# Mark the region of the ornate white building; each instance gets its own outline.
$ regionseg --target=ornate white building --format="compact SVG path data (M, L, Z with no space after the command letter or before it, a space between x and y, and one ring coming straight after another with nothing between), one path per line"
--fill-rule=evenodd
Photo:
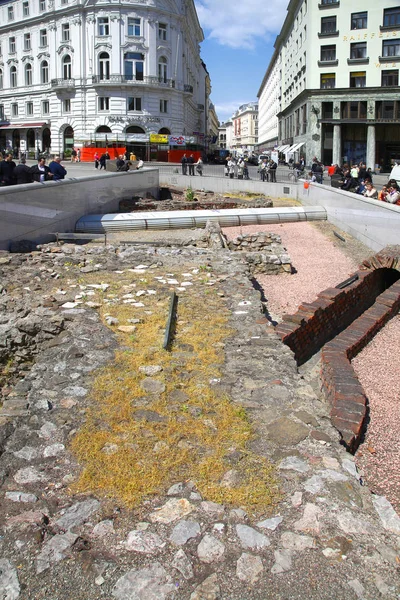
M205 81L208 75L202 64L199 44L204 38L192 0L0 0L0 149L11 147L34 154L38 149L56 153L99 140L110 144L123 145L149 158L150 150L154 152L154 134L170 135L195 145L206 135L208 98L204 98L208 88Z

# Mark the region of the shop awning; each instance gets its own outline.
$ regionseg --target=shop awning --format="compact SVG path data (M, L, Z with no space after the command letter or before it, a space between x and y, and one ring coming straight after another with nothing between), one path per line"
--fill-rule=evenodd
M281 152L285 152L287 148L291 147L290 146L286 144L287 145L283 145L277 148L276 151Z
M0 130L7 129L31 129L40 128L45 125L49 125L48 124L47 122L30 122L26 123L10 124L4 125L0 125Z
M297 152L305 143L306 142L302 142L297 144L292 147L291 152Z

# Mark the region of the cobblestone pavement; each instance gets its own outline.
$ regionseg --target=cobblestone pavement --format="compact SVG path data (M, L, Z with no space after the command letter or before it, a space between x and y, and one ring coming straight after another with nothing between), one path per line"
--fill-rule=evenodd
M339 436L329 422L329 408L319 392L316 368L312 362L299 372L290 350L281 343L262 313L259 293L253 288L241 259L226 252L181 248L67 246L29 255L0 254L0 358L8 366L3 371L3 404L0 419L0 597L9 600L137 600L219 600L292 600L305 598L319 600L399 598L400 519L385 498L372 495L358 475L353 458L339 444ZM146 273L149 278L153 268L165 269L165 275L199 272L206 264L209 280L229 309L232 335L225 343L225 362L221 379L213 383L217 392L228 393L233 402L247 411L255 432L251 450L275 463L283 495L280 505L256 518L239 507L216 504L200 494L194 481L176 481L168 490L143 502L139 508L128 509L115 499L86 494L75 495L70 489L80 469L68 446L84 421L94 371L113 360L119 337L101 321L90 291L81 281L89 273L98 280L93 285L104 290L106 273ZM176 280L182 294L196 294L197 275L184 287ZM148 376L159 383L163 374ZM183 367L187 357L182 351Z

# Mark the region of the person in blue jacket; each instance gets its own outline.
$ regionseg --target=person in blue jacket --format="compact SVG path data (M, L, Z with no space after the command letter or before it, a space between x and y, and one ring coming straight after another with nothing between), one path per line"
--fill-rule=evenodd
M50 162L49 167L50 171L53 175L53 181L56 181L64 179L67 172L65 168L61 165L61 160L60 156L56 156L52 162Z

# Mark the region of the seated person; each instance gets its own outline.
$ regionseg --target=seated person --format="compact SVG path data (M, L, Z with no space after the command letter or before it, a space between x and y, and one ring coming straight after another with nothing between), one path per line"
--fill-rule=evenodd
M344 179L340 187L342 190L347 191L352 191L354 192L358 186L358 182L357 179L353 178L351 175L349 170L347 170L344 175Z
M386 194L388 189L386 185L384 185L381 190L378 194L378 200L385 201Z
M365 189L363 193L363 195L367 198L376 199L378 198L378 194L377 190L373 187L372 182L371 182L367 180L365 184Z
M392 186L389 186L385 197L385 201L389 203L394 204L400 205L400 192L398 186L390 185Z

